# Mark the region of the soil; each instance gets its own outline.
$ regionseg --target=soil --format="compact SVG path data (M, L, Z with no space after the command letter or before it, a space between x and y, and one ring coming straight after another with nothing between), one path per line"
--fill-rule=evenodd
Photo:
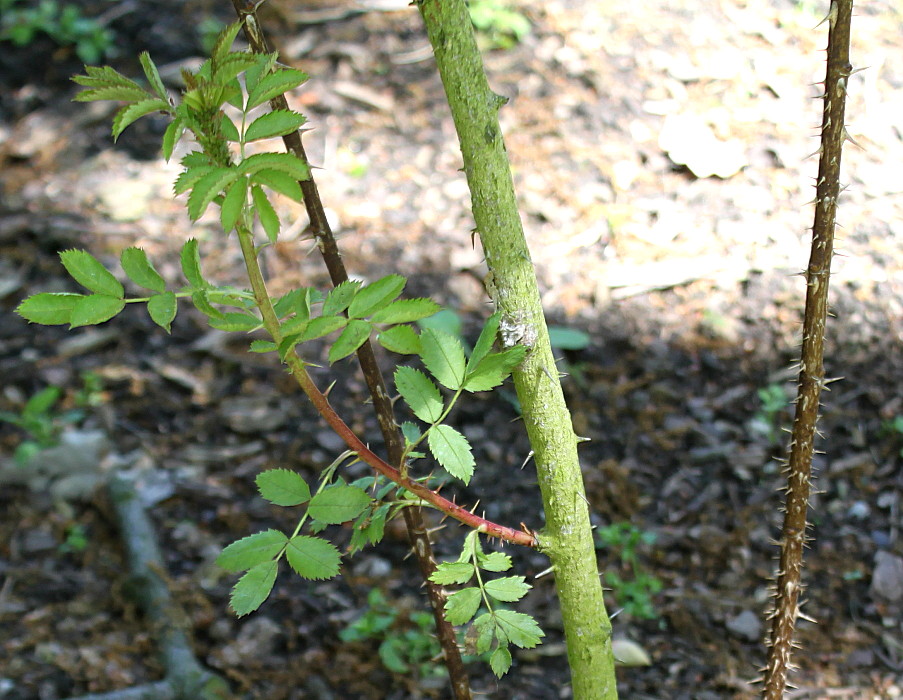
M627 522L651 536L637 547L635 569L615 547L599 547L599 565L629 581L642 572L660 581L649 618L630 605L630 586L615 586L608 598L617 638L641 645L652 664L618 670L623 698L754 698L780 522L781 459L793 385L807 254L815 127L821 115L812 85L823 77L821 3L715 0L619 4L554 0L518 8L531 20L531 34L510 48L484 52L493 89L511 99L501 115L529 241L551 323L589 333L588 347L560 351L576 432L591 439L581 450L589 502L598 526ZM58 426L70 446L96 430L106 437L100 466L137 472L161 540L167 576L200 660L247 698L447 698L441 674L391 672L379 661L377 641L342 642L339 633L367 610L367 592L377 587L399 611L394 631L415 629L409 615L426 604L400 528L390 527L384 543L346 560L342 578L308 583L284 572L262 610L240 621L226 611L233 578L212 564L221 546L263 528L294 525L291 515L256 496L254 476L268 466L290 467L311 480L340 453L340 445L269 357L245 353L246 339L212 332L200 315L183 306L169 337L133 308L106 325L74 331L26 325L12 310L27 294L75 289L58 262L57 250L83 246L111 265L125 246L142 246L166 279L179 280L178 251L187 236L199 238L207 277L241 285L238 251L220 244L212 216L192 228L170 188L178 167L157 157L162 120L141 120L111 144L109 105L70 103L76 89L67 79L82 68L72 49L41 38L25 48L0 44L0 409L20 413L27 399L51 384L62 389ZM900 538L903 430L892 426L903 414L903 177L901 10L898 3L871 2L854 17L853 65L869 68L849 79L848 129L857 142L845 151L845 180L826 354L827 376L839 378L824 399L804 612L818 623L800 622L794 698L894 698L903 695L903 544ZM472 341L487 311L481 254L471 246L472 221L454 133L418 14L403 4L361 12L362 4L307 5L269 0L262 19L288 62L313 76L289 101L315 126L304 140L350 271L367 280L395 271L409 276L408 294L432 296L458 312ZM51 700L128 688L161 678L153 630L130 599L122 544L102 490L64 488L61 474L48 472L0 488L0 699ZM465 401L452 420L476 444L478 474L456 497L501 523L542 527L541 508L511 390ZM115 32L113 66L138 77L137 53L147 49L170 77L201 54L201 20L230 21L231 3L73 2ZM560 619L543 556L507 548L534 588L523 603L547 633L541 648L516 653L513 672L498 682L483 663L471 664L474 689L492 698L570 698ZM274 291L328 283L298 207L281 205L288 235L265 258ZM360 410L366 390L352 363L325 363L315 377L353 427L379 449L375 418ZM434 536L438 554L455 557L463 532L449 525ZM0 450L10 456L27 436L10 424L0 424ZM696 140L701 123L721 145ZM763 389L779 397L770 413ZM86 393L86 372L100 384Z

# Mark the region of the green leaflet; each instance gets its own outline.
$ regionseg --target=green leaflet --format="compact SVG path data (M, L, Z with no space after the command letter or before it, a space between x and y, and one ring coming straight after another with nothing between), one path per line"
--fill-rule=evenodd
M242 576L233 588L230 598L230 605L237 616L241 617L259 608L269 595L274 585L278 569L278 562L274 560L259 564L248 571Z
M151 318L155 323L163 328L169 333L171 329L171 324L175 317L177 312L177 300L174 292L165 292L151 296L147 303L148 312Z
M436 425L431 428L427 436L427 440L430 451L442 467L450 474L467 484L472 476L475 464L470 445L464 436L455 429L447 425Z
M288 469L271 469L257 475L255 482L262 497L275 505L284 506L293 506L302 504L310 500L311 496L308 485L300 475Z
M355 319L350 321L333 344L328 353L328 362L332 364L350 355L355 352L366 342L369 337L372 327L369 322Z
M348 315L352 318L364 318L388 306L402 291L407 281L403 276L394 274L382 278L361 288L354 297L348 308Z
M459 339L447 333L427 328L420 334L421 352L421 357L426 367L437 381L448 389L457 390L461 388L465 375L465 361L464 352Z
M268 101L273 98L297 87L302 84L308 79L308 75L300 70L281 68L260 79L256 84L251 87L247 102L247 109L249 110Z
M158 293L164 292L166 288L165 282L148 259L144 250L136 247L129 247L122 251L120 258L121 265L126 274L135 284Z
M253 121L247 128L244 135L244 141L247 142L284 135L295 131L307 121L303 115L290 110L275 110L264 114Z
M443 404L441 395L435 384L420 371L409 367L402 366L397 368L394 375L395 385L397 390L416 416L427 423L435 423L442 416Z
M45 325L54 325L69 324L73 308L86 295L70 293L39 293L21 301L15 312L30 322Z
M426 318L436 313L441 307L430 299L419 298L415 299L406 299L394 301L380 310L373 313L370 320L374 323L408 323Z
M286 557L293 570L303 578L310 580L320 580L334 577L339 573L340 561L340 554L337 548L329 542L321 538L301 535L292 538L286 549Z
M72 308L69 320L70 328L100 324L112 318L124 309L125 303L122 298L109 296L101 294L93 294L80 298Z
M468 587L449 595L445 606L446 612L446 618L448 622L454 625L460 625L465 624L473 618L477 611L482 601L481 590L477 587Z
M354 519L359 515L369 506L370 498L368 494L358 487L342 484L338 484L317 494L311 499L308 510L311 517L323 523L330 524L340 524Z
M181 250L180 257L181 268L186 279L193 288L198 289L203 289L210 286L204 279L201 273L198 240L191 238L186 241Z
M227 546L219 555L216 560L217 565L226 570L236 572L248 570L260 564L271 560L279 554L288 542L286 535L280 531L269 529L238 540Z
M60 253L61 260L66 270L77 282L91 291L105 296L123 298L124 290L121 284L99 261L85 250L65 250Z
M377 337L377 342L387 350L400 354L420 354L421 350L421 345L419 337L412 327L405 325L398 325L385 330L379 333Z
M257 184L251 187L252 197L257 215L268 239L272 243L276 243L280 227L280 222L276 212L263 190Z

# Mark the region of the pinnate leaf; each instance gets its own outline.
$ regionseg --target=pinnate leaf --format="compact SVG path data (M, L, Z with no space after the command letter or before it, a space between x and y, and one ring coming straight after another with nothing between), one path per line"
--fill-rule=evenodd
M149 93L133 81L109 66L100 67L92 66L86 66L87 75L76 75L71 79L76 83L88 89L83 90L75 96L74 101L83 102L104 100L133 101L143 100L149 97Z
M127 127L141 117L156 111L169 112L171 109L169 102L158 98L149 98L133 103L122 108L115 114L112 123L112 133L115 142Z
M148 312L152 320L158 325L165 329L168 334L171 330L171 324L175 317L177 312L177 300L174 292L164 292L150 297L147 303Z
M296 130L307 121L303 115L293 111L280 109L269 112L260 116L247 127L244 137L245 142L285 135Z
M83 297L73 306L69 320L70 328L100 324L114 317L123 310L125 303L121 297L115 297L102 294L93 294Z
M416 299L395 300L387 306L372 314L371 319L372 323L407 323L420 320L436 313L441 307L431 299L420 298Z
M475 463L470 445L464 436L455 429L447 425L436 425L429 432L427 438L429 449L441 466L450 474L468 484L472 475Z
M446 614L445 616L448 622L454 625L461 625L466 623L471 620L476 613L482 600L482 596L479 587L468 587L449 595L445 606Z
M277 214L275 210L261 187L254 185L252 188L252 197L256 210L257 215L263 227L267 237L272 244L277 241L280 228L280 222Z
M438 565L437 569L430 577L430 581L439 585L465 584L472 578L475 572L472 564L468 562L445 562Z
M379 333L376 340L387 350L400 354L420 354L421 350L420 338L411 326L405 325L398 325L385 330Z
M349 316L353 318L364 318L389 305L402 291L407 281L403 276L394 274L384 277L361 288L355 296L348 308Z
M230 598L230 606L239 617L243 616L257 609L267 598L272 590L277 576L278 562L274 560L259 564L248 571L242 576L233 588Z
M278 555L287 544L288 539L284 533L273 529L268 529L240 539L227 546L219 555L216 560L217 565L226 570L235 572L244 571L271 560Z
M348 322L346 327L335 341L329 351L328 358L330 364L334 363L350 355L358 350L368 339L373 326L367 321L355 319Z
M484 585L484 589L486 593L497 600L504 602L514 602L520 600L529 590L531 586L526 584L523 576L511 576L489 580Z
M262 497L273 504L281 506L295 506L309 501L311 496L309 487L302 477L295 472L287 469L271 469L258 474L255 481Z
M326 524L340 524L352 520L362 513L370 505L370 496L360 488L344 484L340 484L324 490L312 497L308 510L310 516Z
M396 388L416 416L425 422L432 423L438 421L441 416L443 408L443 403L440 392L433 382L423 373L411 367L401 366L396 369L394 376Z
M283 68L264 76L254 85L249 87L250 91L247 103L247 109L249 110L273 98L297 87L305 82L308 78L307 74L299 70Z
M144 288L160 293L164 292L166 287L165 282L148 259L144 250L136 247L128 247L121 254L120 261L123 269L128 277L136 284Z
M93 292L112 297L123 298L124 290L121 284L99 261L86 251L73 249L60 252L60 258L65 268L76 281Z
M465 375L465 359L463 350L459 339L447 333L427 328L420 334L421 350L421 357L426 367L439 383L448 388L454 390L461 388Z
M30 322L45 325L52 325L69 324L74 306L86 295L71 293L39 293L22 301L16 309L16 313Z
M340 553L334 545L322 538L299 535L291 539L286 549L286 557L292 569L302 577L311 580L319 580L331 578L338 574L340 565Z

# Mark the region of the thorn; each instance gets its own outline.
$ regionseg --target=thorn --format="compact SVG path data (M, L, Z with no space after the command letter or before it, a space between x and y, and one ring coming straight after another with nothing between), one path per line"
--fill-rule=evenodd
M478 506L480 502L479 499L473 506L470 510L470 514L474 514L476 509Z
M533 579L538 579L547 575L554 572L556 567L551 566L535 575Z
M331 391L335 386L337 382L334 380L327 388L323 393L323 396L328 398L329 394Z
M522 463L520 469L523 470L527 464L534 455L534 451L532 450L531 449L527 456Z

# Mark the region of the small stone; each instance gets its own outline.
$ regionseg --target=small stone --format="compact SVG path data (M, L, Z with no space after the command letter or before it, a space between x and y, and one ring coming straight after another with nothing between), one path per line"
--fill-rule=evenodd
M737 637L749 641L756 641L760 639L762 628L762 623L758 615L750 610L745 610L736 616L728 620L726 624L727 630Z
M872 577L871 590L872 595L887 603L895 603L903 601L903 558L885 551L879 551L875 558L875 566Z

